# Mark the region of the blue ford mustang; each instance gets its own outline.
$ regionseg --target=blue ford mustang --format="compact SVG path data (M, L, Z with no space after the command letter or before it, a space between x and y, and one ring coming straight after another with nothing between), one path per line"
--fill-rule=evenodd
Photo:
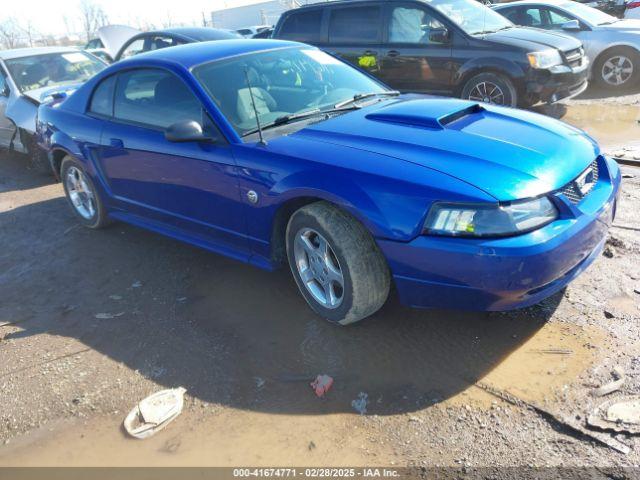
M313 46L270 40L231 40L182 46L141 55L106 68L62 103L44 105L39 109L38 134L80 223L96 229L115 219L138 225L269 270L288 262L303 297L320 316L345 325L371 315L386 302L392 282L404 304L419 307L447 307L482 310L503 310L531 305L563 288L599 255L615 210L621 175L615 161L603 156L589 136L560 122L527 112L466 101L400 94Z

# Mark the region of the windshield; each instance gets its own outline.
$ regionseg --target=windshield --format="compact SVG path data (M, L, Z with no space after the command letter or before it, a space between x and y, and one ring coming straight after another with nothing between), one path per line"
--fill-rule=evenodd
M266 125L282 117L317 109L321 110L333 108L336 104L351 99L356 95L367 93L380 93L388 91L386 87L332 56L311 47L282 49L250 54L228 60L216 61L194 68L194 74L240 136L256 130L256 113L261 124ZM247 77L252 88L248 88Z
M45 87L51 87L82 83L105 68L105 64L94 57L79 51L77 52L71 51L69 52L37 55L11 59L5 61L11 76L22 93Z
M495 11L476 0L425 0L426 3L439 11L454 22L469 35L475 35L494 32L500 30L512 27L513 23Z
M617 21L618 19L601 11L573 1L559 5L565 10L575 15L586 22L592 25L600 25L613 23Z

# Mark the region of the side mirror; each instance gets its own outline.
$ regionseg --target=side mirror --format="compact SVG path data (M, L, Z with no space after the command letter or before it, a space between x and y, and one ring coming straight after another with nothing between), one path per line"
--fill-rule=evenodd
M561 28L566 31L579 31L582 29L578 20L571 20L561 25Z
M165 132L165 137L167 141L179 143L190 142L213 142L215 139L211 136L204 133L203 130L202 125L196 121L192 120L185 120L173 124L168 127Z
M439 43L441 44L448 43L450 36L448 28L440 27L442 28L434 28L430 30L429 35L429 43Z

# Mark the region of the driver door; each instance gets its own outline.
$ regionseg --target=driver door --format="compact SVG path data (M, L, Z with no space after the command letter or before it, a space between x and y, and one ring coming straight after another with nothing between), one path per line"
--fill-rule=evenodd
M452 38L438 38L437 32L453 33L428 8L412 3L393 2L387 5L387 28L386 43L382 49L380 78L388 84L402 91L439 93L451 91L452 65Z
M204 110L200 102L186 84L172 73L158 69L141 68L122 72L110 86L105 79L94 94L95 109L100 110L100 87L105 88L105 98L114 98L112 116L105 123L101 138L101 154L99 160L99 168L110 192L125 210L152 222L160 222L167 227L179 229L179 235L186 231L191 235L216 244L229 255L229 250L247 250L246 230L235 171L235 163L230 147ZM164 132L168 126L183 120L196 120L215 137L215 142L196 142L176 143L166 140ZM109 96L109 88L115 88L115 95Z

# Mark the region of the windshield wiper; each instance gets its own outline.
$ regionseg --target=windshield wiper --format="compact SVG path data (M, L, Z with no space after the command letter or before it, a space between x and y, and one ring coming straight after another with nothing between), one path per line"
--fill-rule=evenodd
M401 92L393 90L394 91L375 92L356 94L351 98L338 103L334 105L334 109L340 109L350 104L355 103L364 99L379 96L399 96Z

